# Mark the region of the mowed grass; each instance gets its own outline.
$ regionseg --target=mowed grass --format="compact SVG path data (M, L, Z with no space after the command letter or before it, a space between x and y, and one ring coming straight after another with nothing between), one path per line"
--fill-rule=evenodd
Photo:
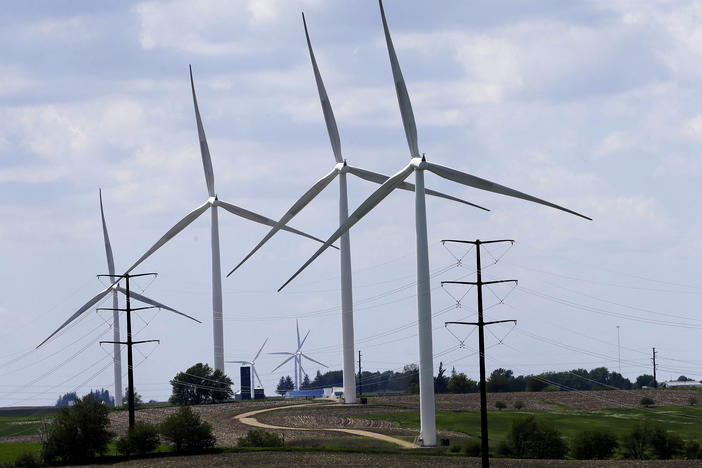
M42 445L38 443L12 443L0 443L0 463L12 463L21 455L26 452L32 453L36 455L40 455Z
M647 420L664 424L667 429L680 435L683 439L702 441L702 407L682 407L624 408L590 410L518 411L514 410L488 411L488 426L490 440L502 440L508 432L513 418L520 415L533 415L540 421L550 423L563 434L565 438L569 439L579 432L596 428L607 429L620 436L628 432L636 422ZM476 437L480 437L480 413L476 411L437 411L437 429L459 432ZM419 413L414 411L400 412L359 416L365 419L378 419L396 421L402 428L419 428Z

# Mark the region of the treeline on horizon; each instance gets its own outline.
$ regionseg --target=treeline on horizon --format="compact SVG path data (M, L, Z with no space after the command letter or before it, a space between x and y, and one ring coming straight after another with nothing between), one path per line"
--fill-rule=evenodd
M610 390L621 389L625 390L658 386L652 375L642 374L633 382L618 373L601 366L591 370L581 368L568 371L551 371L535 374L515 376L512 370L501 368L493 370L486 381L486 390L491 393L512 392L571 391ZM396 393L419 393L418 365L408 363L401 372L390 371L362 372L361 379L357 378L357 393L391 394ZM454 369L448 373L440 362L439 372L434 378L435 393L469 393L478 392L480 388L479 382ZM342 387L342 370L334 370L322 374L319 370L312 381L306 375L300 386L301 390L317 389L334 386ZM290 376L281 377L275 392L281 394L295 387ZM677 380L682 381L693 380L681 375Z

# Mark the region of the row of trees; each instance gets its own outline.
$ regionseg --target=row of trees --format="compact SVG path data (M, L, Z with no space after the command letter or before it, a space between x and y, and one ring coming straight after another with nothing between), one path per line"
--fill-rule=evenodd
M581 368L568 371L556 371L546 372L536 375L523 375L515 376L512 370L501 368L493 370L486 381L487 391L491 393L528 391L532 392L566 390L586 391L590 390L627 389L657 386L652 376L647 374L640 375L634 383L617 372L611 371L605 367L599 367L588 371ZM363 371L361 380L357 379L357 384L362 383L363 393L418 393L419 387L418 368L416 364L404 365L402 372L387 371L381 372ZM465 374L457 372L454 367L447 376L447 370L440 361L438 373L434 378L435 393L470 393L479 391L479 383ZM318 371L313 381L306 375L301 385L301 389L315 389L342 385L342 371L330 371L324 374ZM282 394L295 387L290 376L280 378L276 392ZM679 376L678 381L691 380L684 376Z

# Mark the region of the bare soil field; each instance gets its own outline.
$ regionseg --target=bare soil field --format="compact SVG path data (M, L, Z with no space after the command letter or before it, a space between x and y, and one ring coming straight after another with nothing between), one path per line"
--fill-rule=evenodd
M169 468L173 467L194 468L227 467L232 466L255 467L278 467L282 468L297 467L370 467L381 466L385 468L446 467L480 467L482 462L479 458L436 456L417 454L338 453L320 452L277 452L249 452L191 456L129 461L110 465L122 468ZM491 466L498 468L533 468L537 467L558 468L594 468L598 467L645 468L663 467L668 468L688 468L699 466L698 461L575 461L491 459ZM107 465L89 465L97 468Z

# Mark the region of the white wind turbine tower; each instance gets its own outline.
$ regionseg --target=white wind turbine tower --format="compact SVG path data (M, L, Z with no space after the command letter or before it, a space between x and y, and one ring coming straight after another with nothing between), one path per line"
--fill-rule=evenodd
M363 179L382 185L389 177L384 175L348 165L346 160L342 158L340 139L332 108L314 55L303 12L303 22L308 48L324 116L336 164L331 171L314 184L284 215L269 232L236 267L231 270L227 276L231 275L276 233L281 229L322 191L335 177L339 176L339 225L348 219L348 204L346 172ZM340 248L340 269L342 320L342 350L344 403L356 403L356 392L354 362L355 357L351 262L349 233L345 232L341 237ZM455 201L486 210L485 208L445 194L431 190L426 190L427 194ZM397 187L405 190L414 191L414 184L403 182Z
M294 363L295 375L294 380L295 390L300 390L300 384L302 380L302 374L308 375L307 374L302 367L302 358L304 358L323 366L323 367L328 368L326 365L302 353L301 350L310 332L309 329L302 341L300 339L299 324L296 319L297 344L297 348L295 352L279 352L267 353L273 355L288 355L290 356L275 368L272 372L274 372L292 359L294 359ZM354 393L355 395L355 388Z
M522 199L564 211L589 220L590 218L568 209L541 199L463 172L426 161L425 157L418 150L416 127L409 97L394 49L388 28L381 0L379 0L382 21L403 124L411 155L410 163L384 183L364 201L325 243L279 290L283 288L321 254L330 245L377 205L413 172L415 173L415 212L416 234L419 362L420 394L420 437L424 446L436 446L436 428L433 383L433 361L431 313L430 283L424 181L424 171L428 170L444 178L460 184L499 194Z
M214 355L215 369L224 372L223 325L222 318L222 296L218 216L217 208L222 208L236 215L252 221L270 226L276 226L276 221L232 204L219 200L214 189L214 174L208 146L197 102L191 67L190 70L190 79L200 147L209 199L189 213L170 229L127 270L125 274L129 273L201 215L210 208L211 214L212 283L213 323ZM111 291L119 288L117 280L85 304L37 347L43 344L83 313L97 303ZM298 230L285 226L284 230L321 242L321 240Z
M265 346L268 340L268 337L262 345L254 357L251 361L225 361L225 363L237 363L245 365L250 365L252 371L250 387L251 398L254 399L255 394L254 389L254 376L258 381L261 388L263 388L263 385L255 369L255 362L261 353L262 350Z
M112 290L113 328L113 339L114 343L113 348L114 375L115 395L115 406L118 407L123 404L122 389L121 353L121 345L117 342L121 341L120 334L120 324L118 307L118 293L127 294L125 289L118 287ZM115 274L114 259L105 219L101 191L99 189L100 210L107 262L108 270L108 274L114 278ZM179 313L178 311L137 293L130 291L130 296L144 303L160 308L174 312Z

